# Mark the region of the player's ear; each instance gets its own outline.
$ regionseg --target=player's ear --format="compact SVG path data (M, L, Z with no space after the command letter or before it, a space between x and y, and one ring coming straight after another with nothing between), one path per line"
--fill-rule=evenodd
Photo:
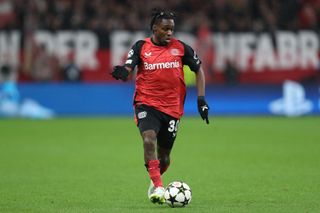
M157 27L157 25L155 24L153 24L152 29L153 32L156 31Z

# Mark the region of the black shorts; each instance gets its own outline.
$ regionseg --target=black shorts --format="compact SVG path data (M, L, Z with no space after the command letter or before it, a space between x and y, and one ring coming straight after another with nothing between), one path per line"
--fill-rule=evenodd
M147 130L154 130L157 134L157 145L160 147L171 150L177 135L178 127L180 120L175 118L152 107L145 105L138 105L135 109L135 114L137 122L137 125L141 133Z

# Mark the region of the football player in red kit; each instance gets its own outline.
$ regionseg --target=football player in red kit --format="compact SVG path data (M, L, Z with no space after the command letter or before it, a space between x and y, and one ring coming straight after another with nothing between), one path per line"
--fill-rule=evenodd
M201 67L201 62L192 48L181 41L174 38L173 35L175 22L173 13L164 11L157 11L152 14L151 27L152 33L151 37L136 42L128 53L127 60L123 66L115 66L112 73L113 78L125 81L137 65L136 84L134 98L135 118L142 137L144 150L144 157L145 165L150 176L151 182L148 192L148 196L151 202L160 204L164 203L164 189L161 176L167 169L170 163L170 153L177 134L178 126L181 117L184 111L184 104L186 93L186 87L184 79L183 65L188 65L192 71L196 73L196 84L198 96L197 102L198 106L198 110L203 120L209 125L208 115L209 107L205 100L205 79L203 70Z

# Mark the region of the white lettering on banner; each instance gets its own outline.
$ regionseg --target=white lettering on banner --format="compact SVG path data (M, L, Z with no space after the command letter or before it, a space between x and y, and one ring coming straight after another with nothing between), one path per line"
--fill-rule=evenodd
M274 54L274 49L272 43L271 37L267 34L262 34L259 39L260 39L257 43L255 54L255 59L253 63L253 65L254 69L258 72L262 70L263 68L274 69L276 65L275 62L276 60Z
M239 59L238 64L240 69L244 70L248 68L249 66L249 61L253 54L252 46L255 42L256 37L252 34L250 33L246 33L244 34L240 34L239 37L239 51L240 49L239 55Z
M214 63L214 65L216 69L221 71L222 72L226 65L228 61L230 61L234 62L236 57L236 47L237 39L236 35L231 33L226 35L227 34L223 34L219 33L214 35L214 44L215 48L216 56Z
M97 36L93 33L89 31L79 31L76 36L75 48L77 53L75 59L77 64L81 66L86 66L89 68L97 68L99 64L98 65L98 61L96 57L96 53L99 47L99 44Z
M96 53L99 47L98 43L98 39L96 35L92 32L88 31L60 31L56 33L51 33L48 31L37 31L35 35L35 39L36 43L40 45L44 45L46 49L50 54L54 54L62 60L67 57L70 52L74 50L75 56L75 61L78 66L82 68L87 67L85 68L94 69L99 66L98 61L96 57Z
M20 32L16 31L12 31L10 32L0 32L0 66L5 63L7 63L11 65L11 66L15 66L19 65L19 61L20 41Z
M302 70L311 69L317 69L320 65L319 55L320 51L319 34L313 31L300 31L296 32L284 31L280 31L275 34L274 40L271 34L263 33L259 34L251 33L217 33L212 35L212 39L215 53L211 55L213 70L222 72L227 62L231 61L237 65L242 73L247 71L260 72L266 69L273 71L290 70L298 69ZM59 31L55 33L40 30L34 33L34 39L37 44L43 44L49 53L57 56L63 60L70 52L74 50L76 64L82 68L88 68L93 70L99 68L99 62L96 56L99 47L98 38L92 31ZM121 64L125 62L128 51L134 42L147 36L145 32L114 31L110 36L111 42L111 65ZM20 45L21 37L21 33L17 31L11 31L7 32L0 32L0 63L7 61L13 65L19 65L19 52L23 49ZM189 33L177 33L177 38L182 40L191 46L197 51L197 37ZM204 57L200 55L201 60L211 60Z
M61 31L57 33L56 37L55 48L55 52L57 56L61 59L66 58L69 52L71 52L73 47L71 46L75 46L75 40L73 40L73 32L69 31Z
M135 42L144 38L145 37L145 33L141 32L129 33L131 32L123 31L115 31L110 35L111 45L111 64L114 65L118 65L124 63L122 62L126 60L129 51L134 42Z
M54 55L55 55L57 51L56 50L56 43L55 34L52 33L48 31L37 31L37 32L34 36L35 40L37 43L38 44L43 45L48 53Z
M248 68L252 68L256 73L264 69L279 70L283 69L288 70L294 68L308 69L309 68L316 69L319 65L319 37L314 31L301 31L297 33L286 31L280 31L275 34L275 47L272 41L272 34L258 34L250 33L242 34L232 33L226 34L218 33L213 35L214 46L215 50L215 55L213 69L222 71L228 61L230 61L236 64L242 72L246 72ZM253 63L249 63L251 59Z
M144 69L147 70L165 69L175 68L179 68L180 67L180 63L178 61L174 61L174 62L156 63L154 63L150 64L146 62L144 62Z
M318 56L319 48L319 43L318 36L315 32L309 31L301 31L300 30L298 39L301 48L300 49L301 53L300 56L301 61L300 61L302 68L306 68L310 66L313 67L318 67L319 65L319 60Z
M276 35L276 40L278 49L279 63L278 65L280 66L279 68L287 69L291 69L297 66L298 64L298 51L297 47L298 47L297 43L297 39L295 34L290 32L278 32Z

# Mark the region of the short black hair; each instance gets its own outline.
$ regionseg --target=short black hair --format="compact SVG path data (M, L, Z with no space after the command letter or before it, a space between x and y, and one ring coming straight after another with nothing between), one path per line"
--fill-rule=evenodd
M175 13L171 12L172 11L167 11L155 8L156 9L152 9L152 14L151 14L152 16L150 26L151 31L152 29L154 24L156 24L163 19L174 19L174 21L176 16Z

